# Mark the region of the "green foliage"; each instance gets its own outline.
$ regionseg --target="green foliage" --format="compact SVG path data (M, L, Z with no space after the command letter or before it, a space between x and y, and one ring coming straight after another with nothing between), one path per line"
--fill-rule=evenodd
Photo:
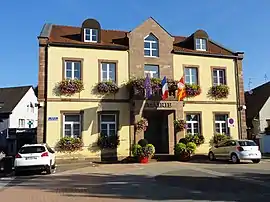
M213 146L219 144L219 143L224 141L232 139L231 138L231 137L225 134L215 134L210 140L210 142L209 142L211 146Z
M83 142L81 138L64 137L60 139L56 146L57 151L64 152L73 152L81 150L83 146Z
M201 94L201 89L199 85L195 84L185 84L185 90L188 98L189 97L193 97L197 96Z
M229 93L229 87L226 85L216 85L218 86L213 86L209 89L208 93L208 97L210 97L216 99L223 99L228 97Z
M193 154L195 151L197 147L195 143L193 142L188 142L186 145L186 150L191 154Z
M180 155L185 152L187 152L187 149L186 144L185 144L181 142L182 143L177 143L174 148L174 154L176 155Z
M147 144L146 146L142 147L142 146L138 144L134 144L132 148L132 155L136 157L144 157L151 158L155 153L155 147L151 144Z
M198 146L204 143L205 139L203 138L205 137L199 134L193 134L195 135L190 134L187 134L185 137L180 139L179 142L181 142L185 144L189 143L187 142L192 142L196 144L196 146Z
M120 143L119 137L116 133L116 135L106 135L101 133L98 138L97 143L98 147L101 149L114 149L118 147Z
M181 131L183 131L184 130L186 126L186 122L184 120L178 119L176 120L174 120L174 127L176 131L176 132Z
M74 93L80 93L83 89L84 91L84 85L82 81L78 79L70 80L72 79L65 79L67 80L60 81L57 85L57 91L60 95L64 95L69 96L76 94Z

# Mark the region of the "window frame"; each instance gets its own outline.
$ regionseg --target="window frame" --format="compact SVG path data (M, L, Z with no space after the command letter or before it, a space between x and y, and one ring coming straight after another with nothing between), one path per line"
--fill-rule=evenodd
M159 56L159 41L157 37L151 33L145 37L144 38L144 57L158 58ZM155 38L157 40L153 41L155 40L148 40L146 39L150 36L151 36ZM149 48L147 48L145 47L145 43L149 43ZM150 55L146 55L145 52L146 50L150 52ZM151 44L157 44L157 48L153 48L152 46L154 46ZM155 55L157 56L153 55L153 51L157 51L157 55Z
M185 133L188 134L194 135L197 133L194 133L194 123L198 123L198 134L201 135L202 135L202 113L200 112L186 112L184 113L185 115L185 120L186 124L190 123L192 125L191 128L192 132L190 133L186 132L188 131L188 128L185 129ZM187 118L188 115L198 115L199 121L188 121Z
M159 65L145 64L144 65L144 74L145 78L147 75L145 74L150 74L149 77L150 78L160 78L160 70ZM147 66L152 66L157 67L157 71L158 77L152 77L152 76L154 73L154 71L151 71L145 70L146 65Z
M18 128L24 128L26 127L26 123L25 119L19 119L18 122ZM21 120L22 122L24 124L21 124ZM23 126L24 127L22 127L22 126Z
M188 65L184 65L183 68L184 73L184 77L185 83L190 84L200 85L199 84L199 66ZM197 83L187 83L186 80L186 69L190 69L189 73L190 72L191 74L192 70L192 69L196 69L196 75ZM191 75L190 73L189 78L191 78L192 81L192 73Z
M118 60L113 60L99 59L98 62L98 82L102 82L103 80L102 75L103 77L102 72L102 63L114 63L115 65L115 81L114 81L117 85L118 83ZM108 73L107 74L108 76Z
M214 129L214 134L224 134L230 136L230 130L228 126L228 119L230 115L228 112L215 112L213 113ZM218 120L217 122L216 117L218 115L224 115L228 118L224 121L222 121ZM222 133L222 124L224 124L225 122L226 128L226 132L224 133ZM217 132L216 124L219 124L219 131Z
M72 62L72 76L71 80L74 80L74 64L75 62L79 62L80 64L80 76L79 80L81 80L82 82L83 78L83 59L81 58L62 58L63 67L62 78L63 80L67 79L66 74L66 63L68 62Z
M74 124L79 124L79 136L77 137L81 138L82 136L82 124L83 126L82 119L82 113L80 112L63 112L62 114L62 118L63 122L62 125L63 129L62 131L63 137L69 137L74 138L74 133L73 128ZM74 115L79 116L79 122L77 122L65 121L65 117L69 115ZM66 136L65 133L65 127L66 123L68 124L72 124L71 127L71 136Z
M100 80L101 82L106 81L111 81L116 82L116 67L116 63L108 62L101 62L100 65ZM114 77L115 79L113 80L110 79L109 76L110 78L109 72L110 74L109 67L110 69L110 64L114 64L115 65L114 68L115 68L114 71ZM103 67L102 69L103 64L106 64L106 80L104 80L103 75Z
M97 43L98 41L98 32L99 30L98 29L90 28L84 28L84 42L93 42ZM96 30L96 35L93 34L93 30ZM88 30L91 32L88 34L86 34L87 29ZM89 40L85 38L87 37L85 36L89 36L90 39ZM93 40L93 36L96 36L96 40Z
M212 71L211 69L212 77L212 84L213 86L222 85L227 85L227 75L226 68L224 67L211 67ZM224 83L221 83L220 80L219 72L222 71L224 72L224 76L223 80L224 78ZM214 71L218 71L217 74L217 83L215 83L214 78Z
M121 112L117 111L100 111L96 114L98 114L98 132L100 136L101 132L101 124L107 124L107 135L111 133L108 132L110 131L109 126L111 124L115 124L115 135L118 135L119 129L119 113ZM115 122L102 121L102 115L114 115L115 119Z
M202 51L207 51L207 39L205 38L196 38L195 41L195 50ZM198 45L201 47L197 48L197 41L198 39L199 43ZM203 41L205 41L205 50L203 47Z

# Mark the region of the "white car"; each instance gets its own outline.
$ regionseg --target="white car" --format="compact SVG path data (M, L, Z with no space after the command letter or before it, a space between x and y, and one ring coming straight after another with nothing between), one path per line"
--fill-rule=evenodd
M47 144L26 144L19 150L17 155L15 156L15 160L14 164L15 174L17 174L22 171L30 170L34 171L35 170L46 171L47 174L51 174L53 168L54 170L55 168L55 154L54 150L50 148Z
M239 163L241 159L242 160L250 160L254 163L259 163L261 159L261 153L259 150L259 148L254 141L250 140L228 140L226 141L221 143L217 145L210 148L208 155L209 160L214 161L212 160L219 159L223 159L230 160L234 163Z

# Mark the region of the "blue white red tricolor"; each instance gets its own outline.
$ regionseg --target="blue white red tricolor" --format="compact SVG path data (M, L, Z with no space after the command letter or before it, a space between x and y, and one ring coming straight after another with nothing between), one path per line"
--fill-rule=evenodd
M167 80L165 75L162 81L161 80L162 90L162 99L164 100L168 98L169 90L168 89L168 85Z

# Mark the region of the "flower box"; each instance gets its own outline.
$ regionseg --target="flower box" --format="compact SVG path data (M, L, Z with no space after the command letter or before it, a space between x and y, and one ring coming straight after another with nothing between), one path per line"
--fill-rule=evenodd
M142 117L141 120L140 120L135 124L136 132L145 131L146 131L148 124L148 120L147 119Z
M216 85L218 86L213 86L209 89L208 94L209 97L216 99L223 99L228 97L229 93L229 87L226 85Z
M186 127L186 122L183 120L177 119L179 120L174 120L174 127L176 132L178 132L183 131Z
M185 88L186 94L188 98L190 97L194 97L200 95L201 93L201 89L199 85L195 84L185 84Z
M119 88L114 82L110 81L105 81L103 82L99 82L96 86L96 91L100 94L114 94L118 92L119 90Z
M60 81L57 86L57 90L61 96L62 95L71 96L75 94L76 93L80 93L83 89L84 91L84 86L82 81L77 79L72 80L70 79L65 79L67 80Z

